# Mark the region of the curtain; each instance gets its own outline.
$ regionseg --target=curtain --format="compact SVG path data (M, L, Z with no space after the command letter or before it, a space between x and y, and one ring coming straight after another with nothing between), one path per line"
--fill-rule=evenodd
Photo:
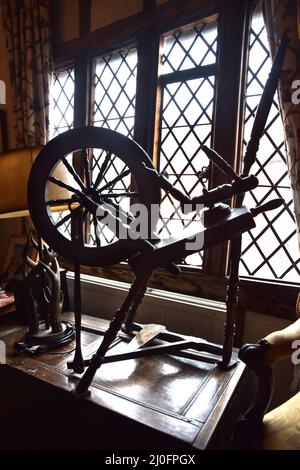
M288 171L289 172L293 193L295 212L295 216L297 224L298 239L300 242L300 133L300 29L299 20L300 8L298 0L263 0L263 7L265 22L269 38L272 58L274 56L279 42L284 32L287 31L291 41L289 45L284 64L284 72L280 80L279 87L279 96L286 143Z
M17 144L17 147L27 147L44 145L48 141L49 113L49 83L52 67L50 33L50 17L49 8L50 0L1 0L1 7L8 52L10 78L13 94L14 131Z

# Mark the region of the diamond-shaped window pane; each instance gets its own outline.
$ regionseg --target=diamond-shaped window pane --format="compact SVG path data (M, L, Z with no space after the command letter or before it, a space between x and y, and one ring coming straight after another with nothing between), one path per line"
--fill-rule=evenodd
M167 174L170 182L177 188L190 196L202 194L202 186L197 175L209 164L207 157L199 150L203 144L211 146L215 89L215 78L211 76L206 78L186 79L185 81L166 84L162 91L161 140L159 162L159 171ZM208 23L202 22L188 29L181 30L168 34L164 38L162 62L163 62L163 73L170 73L216 62L217 26L215 22ZM196 231L202 226L199 213L183 214L178 203L168 194L163 194L157 232L163 239L178 234L185 227ZM202 252L188 256L185 261L186 264L201 267L203 263Z
M49 131L50 139L61 133L73 128L74 116L74 88L75 84L74 79L74 68L68 68L68 69L54 73L52 85L50 92L49 127Z
M126 50L122 50L96 59L95 64L94 87L94 98L92 118L92 124L96 126L108 128L133 138L135 109L136 85L137 63L137 51L134 47ZM112 156L109 166L106 171L104 182L108 179L111 180L123 172L126 168L119 158ZM106 155L102 152L94 152L91 160L93 180L96 180ZM104 226L98 234L102 246L106 245L115 240L115 235ZM129 176L119 182L119 187L113 189L126 191L131 185ZM119 203L123 209L129 211L128 198L123 199L119 199ZM91 220L90 227L90 242L95 243L95 231ZM123 207L124 203L128 206Z
M189 69L198 66L202 66L212 64L216 62L217 44L217 26L215 21L207 22L202 21L191 28L179 30L165 35L164 39L162 61L163 66L162 69L163 74L175 72L176 71Z
M109 128L133 138L133 134L135 107L136 85L137 59L137 51L134 47L130 49L120 51L96 59L95 65L94 88L94 99L92 121L93 125Z
M292 192L287 172L287 167L283 128L277 98L275 96L266 127L265 132L261 140L256 162L252 168L252 172L256 174L259 180L259 186L252 192L246 195L245 204L250 207L263 203L271 199L280 197L284 199L285 203L281 208L267 213L256 218L256 227L248 233L243 235L242 250L242 259L240 272L241 276L283 280L289 282L299 282L300 266L299 252L293 210ZM246 144L249 140L256 109L264 86L271 67L271 61L266 47L268 43L266 31L262 15L256 13L252 20L247 81L244 138Z
M68 68L54 73L52 83L50 90L49 122L49 137L51 139L60 134L73 128L74 118L74 89L75 85L74 76L74 68ZM71 235L70 228L70 221L69 221L61 225L60 231L64 234L65 237L70 239ZM56 224L65 217L66 213L63 211L58 211L52 216Z

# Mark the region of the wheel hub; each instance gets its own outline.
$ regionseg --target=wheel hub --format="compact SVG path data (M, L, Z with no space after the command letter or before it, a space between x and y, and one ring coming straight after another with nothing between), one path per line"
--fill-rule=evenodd
M102 198L100 193L94 188L86 188L85 192L84 190L85 195L89 197L91 199L98 204L102 204L103 202L103 198Z

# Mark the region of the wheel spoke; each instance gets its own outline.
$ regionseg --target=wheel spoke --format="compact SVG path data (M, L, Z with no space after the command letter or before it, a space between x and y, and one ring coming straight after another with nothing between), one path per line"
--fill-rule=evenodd
M72 200L74 199L69 198L67 199L63 199L51 200L47 201L46 205L52 207L56 206L59 206L69 204L75 201Z
M67 160L65 156L62 158L63 163L69 172L80 187L83 191L85 188L84 184L82 181L80 177L72 166Z
M121 206L112 201L108 199L105 202L113 207L116 213L116 215L118 218L120 214L125 218L129 219L131 223L134 219L134 215L129 212L125 211Z
M55 228L58 228L65 223L71 218L71 213L69 213L58 222L55 224Z
M84 196L80 193L82 192L75 188L54 177L50 176L49 175L48 179L51 183L55 184L60 187L76 194L80 197Z
M130 171L132 170L128 169L126 170L105 185L98 191L103 192L101 191L105 190L111 186L112 186L123 178L127 176L132 172Z
M110 159L112 154L111 152L108 152L106 155L104 162L103 162L96 179L94 186L95 189L97 189L101 182L104 176L104 174L106 170Z
M87 187L90 188L91 186L91 180L90 163L88 157L88 153L87 149L84 149L83 152L83 162L85 177Z
M69 220L72 216L72 212L68 212L70 213L68 214L64 217L58 222L55 225L56 228L58 228ZM82 218L82 223L84 223L88 213L89 212L88 209L84 209L83 211ZM83 207L79 206L78 207L73 210L79 210Z
M137 197L139 196L139 192L133 192L127 191L129 192L115 193L111 193L101 194L101 197L105 198L106 197L112 198L125 197Z

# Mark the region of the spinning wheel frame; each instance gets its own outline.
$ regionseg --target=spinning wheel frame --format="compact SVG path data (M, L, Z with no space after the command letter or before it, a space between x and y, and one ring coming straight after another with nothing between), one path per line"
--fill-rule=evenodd
M125 240L119 240L107 246L90 246L84 245L80 250L69 240L62 235L51 219L51 211L47 204L45 196L48 179L55 166L67 155L83 149L100 149L118 157L126 164L134 178L139 196L138 201L146 206L150 214L151 204L160 204L160 187L155 184L147 185L147 168L153 168L153 164L146 153L137 143L118 133L108 129L93 127L81 127L66 132L51 140L40 152L33 165L28 184L28 200L30 213L34 224L43 239L56 251L61 255L77 263L90 266L102 266L114 264L125 260L138 251ZM139 171L137 167L138 162L146 165L139 165Z

